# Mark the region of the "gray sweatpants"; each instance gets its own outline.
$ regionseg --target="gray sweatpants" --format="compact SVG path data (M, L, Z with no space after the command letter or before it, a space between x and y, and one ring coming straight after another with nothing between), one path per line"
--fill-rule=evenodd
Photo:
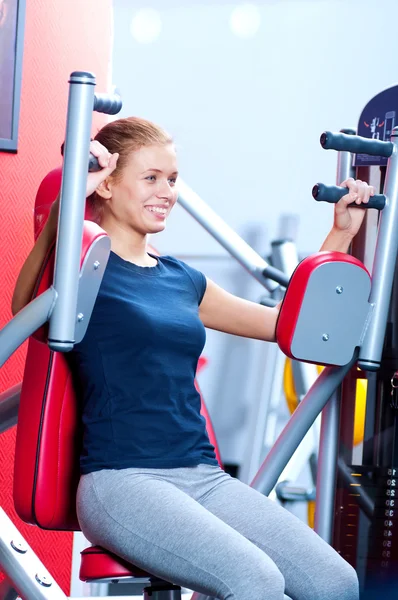
M81 476L77 499L78 518L83 532L91 543L102 546L155 575L206 595L225 600L282 600L285 593L295 600L359 600L358 582L355 570L305 524L279 505L238 480L231 477L218 466L202 465L194 467L167 469L143 469L103 470Z

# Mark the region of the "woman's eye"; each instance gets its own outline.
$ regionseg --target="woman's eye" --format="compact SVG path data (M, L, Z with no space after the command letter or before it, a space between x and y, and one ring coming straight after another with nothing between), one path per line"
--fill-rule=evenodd
M156 177L155 175L151 175L145 178L148 180L151 181L156 181Z
M176 177L172 177L174 178L170 178L169 181L171 185L175 185L176 181Z

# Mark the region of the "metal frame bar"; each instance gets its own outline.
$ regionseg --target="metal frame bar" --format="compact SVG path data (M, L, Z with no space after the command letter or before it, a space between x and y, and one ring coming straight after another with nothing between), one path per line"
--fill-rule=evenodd
M49 345L52 350L67 351L73 349L75 333L77 297L78 293L80 264L86 190L86 185L95 84L95 78L91 73L76 72L71 74L70 80L62 181L60 196L60 214L56 246L54 277L54 286L58 294L57 302L50 320L49 331Z
M57 294L54 287L51 286L42 294L33 300L19 312L14 317L4 328L0 330L0 368L8 358L16 351L19 346L39 328L49 320L57 299Z
M285 356L276 344L268 346L265 358L265 371L263 376L260 396L256 402L256 409L251 411L250 421L248 429L249 439L245 449L243 460L239 472L239 478L246 483L249 483L253 478L267 451L267 440L275 438L274 429L274 424L276 419L272 418L276 411L279 404L282 390L283 370L285 360Z
M322 415L317 472L316 499L315 520L314 529L327 543L331 544L332 538L334 507L334 497L337 468L338 442L338 431L340 411L340 388L336 390L323 410Z
M340 409L341 387L339 386L322 412L317 471L316 499L315 520L314 529L329 545L332 541L334 510L334 496L337 471L339 424L340 416ZM350 177L355 178L355 169L353 165L353 156L350 152L338 151L336 182L337 186ZM355 130L342 130L343 133L355 135Z
M243 462L239 472L240 479L245 482L250 482L257 471L268 449L265 445L266 439L270 438L269 429L271 425L270 413L275 412L279 404L282 389L283 369L285 357L277 345L273 344L267 347L265 371L262 383L261 395L257 402L257 410L253 410L249 427L249 443L246 448ZM272 263L276 268L290 276L295 268L298 261L295 244L289 240L281 240L271 244ZM280 290L278 287L273 290L272 295L277 295ZM271 433L271 440L275 439L274 431Z
M270 451L250 485L265 495L269 495L276 484L280 475L283 471L295 451L315 420L357 359L356 353L351 362L342 367L327 367L319 376L291 417Z
M0 564L3 570L21 597L27 600L66 600L66 596L39 559L21 535L18 530L0 506Z
M0 394L0 434L17 424L17 420L20 396L22 384L21 382L8 389L7 391Z
M268 278L264 273L270 270L268 263L259 255L228 225L186 184L179 178L179 194L178 201L181 206L196 220L254 277L267 289L272 292L278 288L278 284ZM283 285L287 286L288 280L279 270L279 275L282 279Z
M257 410L253 412L251 424L249 428L250 436L250 443L246 449L244 461L239 472L240 478L247 483L252 480L265 457L270 450L275 440L275 428L278 408L282 391L283 369L286 358L276 344L268 347L262 393L257 405ZM281 239L271 243L272 253L272 264L290 277L299 263L299 259L295 243L288 239ZM291 458L288 464L278 478L292 480L297 472L298 463L302 464L308 460L313 449L315 440L305 435L299 448ZM314 365L294 361L295 379L299 381L301 393L300 400L318 377Z
M398 144L398 126L392 130L391 140L394 149L388 160L384 191L387 200L385 207L381 213L373 266L372 271L372 286L369 301L374 307L373 314L360 349L358 364L360 368L367 370L377 370L380 366L390 302L398 248Z

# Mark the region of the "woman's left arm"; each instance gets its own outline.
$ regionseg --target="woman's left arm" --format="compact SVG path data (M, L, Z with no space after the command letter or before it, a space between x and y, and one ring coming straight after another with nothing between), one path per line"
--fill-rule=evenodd
M220 287L210 280L207 280L207 288L199 308L199 315L205 327L238 336L268 341L275 341L275 331L279 311L279 307L271 308L234 296ZM340 185L348 188L348 192L335 206L333 227L319 251L332 251L347 252L351 243L362 223L365 211L350 207L349 204L366 204L375 192L373 187L362 181L349 178Z
M277 319L279 312L277 308L271 308L263 306L254 302L242 299L224 290L212 281L207 278L207 284L206 291L199 308L199 315L205 327L234 335L267 341L275 341L275 331Z

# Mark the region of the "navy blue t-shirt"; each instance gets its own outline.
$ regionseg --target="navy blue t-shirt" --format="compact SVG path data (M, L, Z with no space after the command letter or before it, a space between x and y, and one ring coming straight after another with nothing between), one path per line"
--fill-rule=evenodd
M197 363L205 342L205 329L198 315L198 308L206 288L206 280L203 274L175 258L166 256L157 257L158 263L153 267L140 267L125 260L111 252L91 318L84 339L74 347L71 359L80 384L83 404L83 448L81 458L81 472L86 473L102 469L116 469L132 467L170 468L195 465L200 463L217 464L215 453L207 435L205 420L200 414L201 400L194 384Z

